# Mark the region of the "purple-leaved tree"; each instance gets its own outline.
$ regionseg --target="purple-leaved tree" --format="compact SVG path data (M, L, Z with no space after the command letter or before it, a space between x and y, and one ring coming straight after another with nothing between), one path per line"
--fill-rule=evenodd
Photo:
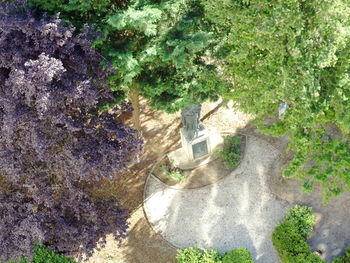
M126 235L128 212L114 198L97 200L91 198L91 189L98 187L101 180L106 179L114 180L129 161L133 160L141 150L142 142L137 132L116 120L120 113L131 110L125 103L108 112L99 110L102 104L111 102L115 99L106 85L107 78L111 72L101 67L102 57L90 47L94 35L87 29L81 34L73 34L74 28L67 27L57 18L36 20L23 1L12 4L0 3L0 261L30 255L34 242L41 242L58 252L69 254L73 252L85 252L89 254L108 233L113 233L118 240Z

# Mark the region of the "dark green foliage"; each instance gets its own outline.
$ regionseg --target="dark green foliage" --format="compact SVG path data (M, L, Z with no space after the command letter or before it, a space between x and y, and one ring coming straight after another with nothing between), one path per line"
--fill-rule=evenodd
M345 255L337 258L331 263L350 263L350 248L349 246L346 250Z
M296 205L288 211L288 213L284 219L276 228L272 235L272 241L283 263L326 263L321 258L312 252L307 242L307 236L312 233L313 226L315 223L315 217L311 207ZM348 247L344 256L336 258L332 263L350 263L350 247Z
M63 256L64 255L57 254L47 248L43 245L37 245L33 251L34 252L34 256L32 260L27 259L23 258L17 261L8 261L5 263L76 263L76 261L71 258Z
M290 221L285 221L276 227L272 237L273 243L283 263L304 263L319 262L323 262L319 257L312 253L309 246L304 237L300 234L298 229L294 223Z
M283 263L320 263L325 262L317 256L318 255L313 254L306 240L306 236L311 233L313 224L315 223L315 219L313 214L311 208L303 206L296 206L289 210L289 211L283 222L278 225L273 233L272 238L273 244L279 254L280 258Z
M253 263L253 260L251 259L250 252L245 248L238 248L233 250L226 253L222 256L219 255L217 249L209 250L202 248L195 247L191 247L178 251L178 255L176 257L178 263Z
M223 159L224 161L224 165L230 167L234 168L237 167L242 153L241 150L241 145L244 138L243 136L239 135L235 136L229 136L224 138L224 145L222 151L220 151L216 153L218 157Z
M224 255L222 259L222 263L254 263L254 262L251 258L250 251L245 248L238 248L228 252Z
M127 0L86 0L82 1L76 0L52 0L48 1L42 0L29 0L29 4L33 7L38 10L43 10L47 11L50 15L54 15L59 11L61 11L61 17L68 22L73 23L77 28L81 29L85 23L96 24L100 30L104 29L105 17L112 14L117 10L122 7L126 5Z
M62 17L79 28L85 23L90 24L96 23L97 27L104 35L95 41L94 46L110 60L117 73L110 78L110 88L124 95L131 89L139 89L141 94L148 99L153 107L170 112L174 112L189 104L196 102L202 102L208 99L217 100L220 93L229 89L230 85L218 77L216 67L207 59L214 47L215 38L208 30L207 24L203 19L203 8L197 0L168 0L162 1L152 0L130 1L98 0L54 0L50 1L38 0L30 0L31 5L41 10L45 10L52 14L60 12Z
M256 124L265 132L277 136L288 133L291 140L288 151L295 152L294 157L284 175L288 177L295 177L304 181L305 190L311 191L315 181L321 183L326 199L339 194L345 190L350 190L350 102L350 84L349 80L350 58L350 2L346 0L310 0L306 1L286 0L271 1L267 0L254 1L210 0L203 0L207 18L212 22L219 33L216 37L221 39L217 55L222 61L225 75L233 79L235 86L225 97L233 100L243 111L256 115ZM280 103L287 103L288 107L284 114L279 117L278 110Z

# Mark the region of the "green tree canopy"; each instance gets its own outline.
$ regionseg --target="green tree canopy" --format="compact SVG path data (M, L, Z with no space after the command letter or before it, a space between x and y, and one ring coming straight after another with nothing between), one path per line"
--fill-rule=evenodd
M350 3L346 0L279 0L275 1L263 0L259 1L239 0L203 0L206 16L213 24L222 37L218 54L225 66L225 74L234 80L234 90L225 96L235 101L240 108L256 116L258 126L263 130L278 136L289 132L291 141L288 149L296 154L284 172L284 176L302 178L305 190L311 190L314 182L321 182L326 199L350 188L350 148L349 144L350 124L350 85L349 81L350 35ZM278 109L284 102L288 107L284 114L278 118Z
M40 10L45 10L52 14L59 12L63 18L80 28L84 23L95 24L102 33L104 37L97 40L94 46L112 61L113 66L118 71L111 79L111 87L115 92L124 93L131 89L138 89L144 97L148 98L153 107L170 112L174 112L193 102L202 102L208 99L218 99L219 91L229 90L229 84L224 82L218 77L216 68L208 59L214 46L214 35L207 30L209 28L203 18L203 8L197 0L145 0L121 1L105 0L101 1L91 0L87 1L83 0L54 0L49 3L45 0L30 0L31 5Z

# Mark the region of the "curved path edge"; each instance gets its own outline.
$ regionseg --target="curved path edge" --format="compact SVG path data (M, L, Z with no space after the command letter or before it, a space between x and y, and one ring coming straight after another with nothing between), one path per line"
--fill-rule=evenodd
M272 246L271 234L276 224L283 218L285 211L291 205L287 201L281 200L271 192L270 188L266 185L268 172L275 159L280 157L278 150L265 140L252 136L247 136L245 155L240 165L231 174L212 184L193 189L174 189L165 184L161 180L150 173L146 180L144 191L143 209L145 216L153 230L172 247L176 249L197 245L209 248L217 247L221 253L237 246L244 246L250 249L257 263L272 263L279 262L278 257ZM194 202L195 206L188 205ZM152 192L152 188L157 190Z

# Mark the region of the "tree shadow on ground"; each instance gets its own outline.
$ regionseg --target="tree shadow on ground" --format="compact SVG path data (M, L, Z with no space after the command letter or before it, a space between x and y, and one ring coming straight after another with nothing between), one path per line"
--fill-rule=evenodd
M245 158L240 166L232 174L215 184L195 189L171 189L156 181L151 182L156 185L152 187L145 192L153 194L145 209L155 213L150 220L155 230L160 232L164 238L176 246L182 248L193 246L201 246L209 249L216 248L222 253L238 247L247 247L258 262L271 262L272 252L277 260L277 255L272 248L271 234L276 224L283 218L287 204L279 204L276 200L272 204L268 194L258 194L267 191L266 178L265 174L267 170L264 165L264 157L268 154L268 149L266 153L261 155L257 163ZM248 155L252 150L248 142ZM259 153L254 150L255 157L259 157ZM246 178L247 174L256 177ZM239 191L232 192L232 188ZM247 201L253 198L253 202Z
M286 153L288 142L288 136L278 138L264 135L257 130L253 125L249 124L244 128L239 130L239 132L256 136L270 143L273 147L279 151L280 156L269 168L270 177L268 179L267 184L271 192L275 195L277 199L284 200L292 204L298 204L310 206L314 209L317 217L317 221L312 234L308 242L310 244L311 250L321 252L320 256L328 262L330 262L338 256L344 255L346 247L350 245L350 209L349 205L350 201L350 192L345 193L338 197L330 200L327 205L323 205L323 198L320 192L320 187L316 185L314 193L308 194L302 191L302 182L292 178L285 178L281 176L283 169L293 157L292 153Z
M140 158L140 162L130 167L129 172L122 175L120 187L125 197L125 206L131 209L130 229L127 239L123 241L122 246L118 248L117 243L112 241L112 237L107 237L107 246L89 259L89 263L107 263L111 262L136 263L175 263L176 249L170 245L150 227L142 209L143 191L145 181L153 165L162 155L175 149L180 146L180 138L179 131L181 124L179 115L169 115L149 109L146 105L141 112L141 122L143 135L145 139L145 152ZM341 255L345 248L350 242L350 227L349 216L349 202L345 197L334 206L330 203L331 208L322 208L322 198L316 196L314 200L300 191L300 182L294 180L282 178L280 168L290 160L291 156L283 154L288 144L288 137L275 138L261 134L250 122L239 129L231 128L228 120L223 120L219 115L219 121L214 121L215 114L203 121L211 126L220 127L226 125L222 131L231 132L235 130L240 133L252 135L265 140L280 152L280 159L269 168L270 177L266 183L277 199L284 199L290 202L306 203L314 207L317 212L322 212L322 217L315 229L314 236L309 240L314 251L319 244L327 244L327 256L340 251ZM208 237L215 242L221 237L209 231ZM174 213L171 220L175 223L183 220ZM342 220L335 220L335 225L331 222L336 214ZM237 227L243 229L244 227L238 223ZM248 208L254 213L254 207ZM250 240L247 233L245 240ZM332 235L332 242L328 239ZM270 240L270 236L263 238ZM331 245L333 240L336 246ZM254 249L252 255L256 256ZM178 202L174 199L174 205ZM210 108L214 109L216 105ZM245 242L249 245L249 241Z

